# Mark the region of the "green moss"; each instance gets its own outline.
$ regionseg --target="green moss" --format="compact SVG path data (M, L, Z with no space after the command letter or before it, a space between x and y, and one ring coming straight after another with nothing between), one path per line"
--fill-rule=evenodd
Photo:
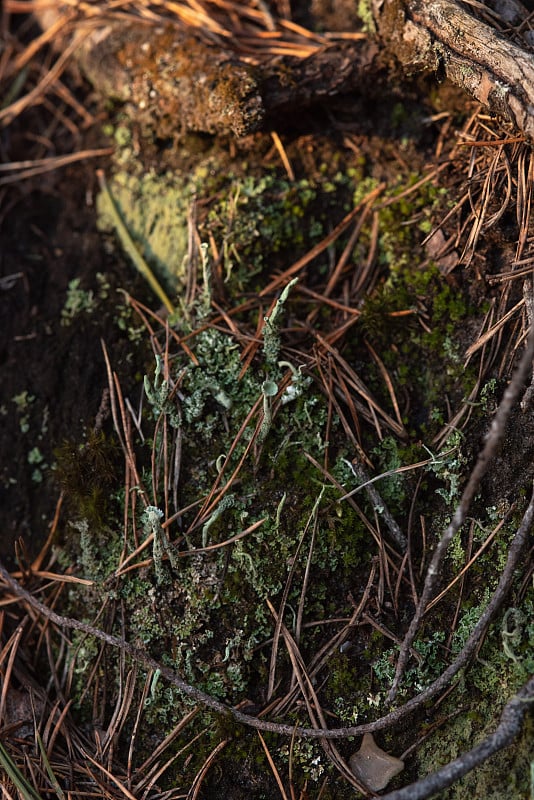
M109 513L110 493L117 486L118 472L118 451L114 442L106 437L103 432L90 431L82 444L71 441L65 441L54 451L55 461L55 473L67 497L67 502L75 512L76 519L83 518L88 520L91 525L101 526Z
M442 719L450 718L418 750L416 755L417 771L420 777L437 769L473 747L494 731L498 724L501 711L505 704L532 674L532 661L531 654L534 650L534 637L531 623L525 623L521 630L517 661L510 660L503 649L501 634L504 614L499 622L493 625L476 661L465 674L453 694L445 701L440 710ZM513 748L502 750L450 788L436 796L443 800L459 800L468 796L496 799L503 797L512 800L522 800L530 792L530 765L532 758L532 722L528 718ZM525 618L531 620L533 608L532 599L526 600L523 611ZM458 630L462 637L462 626Z
M214 327L196 331L192 308L173 323L178 333L187 334L196 364L180 350L168 356L169 381L164 381L162 359L145 379L145 409L141 423L144 440L134 443L144 485L152 488L150 501L172 514L206 498L224 466L219 487L239 464L262 416L255 415L234 447L234 439L255 404L265 399L267 382L273 398L284 374L293 374L289 402L264 408L276 412L260 444L249 453L225 498L194 526L198 505L167 527L172 556L114 578L117 565L148 535L141 502L130 501L129 529L123 530L123 498L96 496L80 465L90 473L99 463L73 444L61 455L63 479L76 507L73 550L84 574L98 581L94 594L84 596L84 612L90 619L104 602L112 613L120 607L126 636L180 673L185 680L230 703L257 699L256 688L266 686L273 622L267 599L277 608L291 573L283 621L293 633L309 560L312 578L307 584L303 618L312 622L351 614L348 596L367 581L374 544L355 509L337 502L339 492L322 486L322 477L304 454L323 459L328 429L330 470L348 492L355 484L344 458L353 458L337 420L331 418L326 400L292 363L279 363L279 339L268 354L259 347L256 361L242 374L241 343ZM400 182L386 197L397 201L378 210L378 287L361 298L361 318L343 343L343 355L361 374L379 402L392 408L382 373L361 345L363 337L381 357L398 395L408 434L403 440L385 434L377 444L375 431L362 426L362 439L376 475L429 457L423 446L449 419L450 405L468 394L476 377L463 367L459 334L473 312L463 291L447 283L436 264L424 263L419 244L443 195L431 184L404 198ZM201 240L216 242L223 278L232 292L256 292L267 273L292 263L325 235L341 210L363 200L378 184L361 163L341 174L325 163L312 178L290 182L270 171L262 175L213 174L209 159L202 157L188 179L170 175L117 173L110 188L144 254L176 286L182 279L187 246L187 215L194 194L199 202L197 225ZM381 633L360 628L347 649L333 655L320 683L330 709L341 722L365 721L385 710L385 695L391 681L397 652ZM509 540L505 534L501 548L473 567L470 601L463 606L456 635L446 642L443 610L430 619L415 644L421 663L410 665L400 696L405 699L435 679L465 640L487 602L483 579L490 587ZM428 541L437 535L461 488L467 461L459 434L433 460L421 483L417 513L430 509L434 522ZM264 751L231 721L203 712L193 730L205 729L214 747L223 735L233 740L225 756L233 770L237 760L264 769ZM144 711L148 732L141 746L149 748L150 731L167 732L191 706L174 688L155 680ZM390 476L378 486L397 520L408 519L413 494L409 474ZM499 660L497 636L492 669L463 678L470 693L493 692L501 669L516 670L517 665ZM299 743L293 762L311 782L324 773L315 746ZM303 629L299 645L305 657L317 652L333 632L315 623ZM450 738L463 746L474 735L477 709L470 706ZM180 474L172 476L172 460L163 461L163 418L171 441L180 443ZM355 267L367 257L375 232L370 223L363 226L352 260ZM179 761L172 779L185 781L201 767L203 756L195 752L188 763ZM467 545L459 535L445 567L453 573L463 564ZM280 646L276 670L282 681L291 674L291 664ZM86 652L79 664L81 687L96 662ZM526 664L527 638L520 637L512 646ZM313 266L312 280L326 272L328 260L319 258ZM262 519L261 526L230 545L222 544ZM333 310L324 305L320 320L328 325ZM107 677L117 675L118 661L109 661ZM224 545L210 552L189 553L206 545ZM177 507L172 505L170 487L176 477ZM295 313L291 296L284 311ZM421 769L429 766L421 748ZM284 769L287 747L279 752ZM414 174L407 179L410 186L421 177ZM192 736L190 729L177 748Z
M251 287L251 279L260 274L268 266L272 268L273 260L283 263L289 257L294 260L306 252L326 234L331 208L339 206L340 192L348 195L351 176L339 172L330 177L319 174L316 179L303 179L291 182L267 173L259 177L249 176L238 178L234 177L219 190L220 197L212 204L202 229L206 235L211 234L220 247L225 279L235 292Z

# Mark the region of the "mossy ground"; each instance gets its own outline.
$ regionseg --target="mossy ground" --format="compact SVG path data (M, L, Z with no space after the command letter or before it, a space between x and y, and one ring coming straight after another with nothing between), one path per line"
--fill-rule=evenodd
M96 580L95 589L72 600L74 610L89 620L103 602L112 617L120 606L127 637L211 695L235 704L242 698L260 707L265 701L273 620L265 601L278 603L290 574L283 621L293 632L298 613L306 624L298 644L304 657L310 659L336 630L324 621L350 616L349 596L359 597L377 551L362 520L324 480L307 456L321 462L327 454L330 472L347 492L355 483L345 461L355 455L312 370L293 401L277 408L276 418L240 468L238 480L202 520L195 522L196 511L185 512L167 531L178 565L150 563L114 579L113 575L136 543L149 534L140 500L136 503L137 527L122 532L123 496L119 489L94 517L98 497L71 491L70 517L81 538L70 534L63 558L83 576ZM391 413L391 396L378 361L369 361L369 348L377 353L402 402L402 435L390 433L379 438L368 423L359 434L376 474L428 459L430 464L419 475L418 510L429 517L429 536L438 537L458 497L476 443L454 431L438 450L432 444L455 406L470 394L477 377L475 368L465 370L462 357L473 324L486 310L474 301L467 287L447 279L418 246L435 217L447 209L445 188L431 181L404 197L422 174L402 171L389 184L375 223L364 224L350 260L355 270L375 243L377 264L372 287L359 298L360 320L343 342L343 353L379 403ZM340 151L329 164L314 153L315 171L291 182L273 165L262 171L242 154L228 175L217 174L213 152L192 158L190 177L174 179L168 169L160 177L153 168L148 178L157 198L164 197L164 241L176 243L176 264L187 264L183 211L195 200L199 239L215 242L219 258L211 291L226 299L255 297L276 269L282 270L318 243L332 225L379 184L369 170L368 154ZM167 506L167 516L206 497L223 464L226 477L238 466L258 424L259 412L242 428L266 381L280 382L288 369L259 349L253 363L243 372L244 339L222 324L211 327L201 304L181 311L173 323L176 334L187 337L188 350L164 355L168 384L162 385L162 361L155 372L147 363L145 334L132 337L130 361L147 370L145 408L140 420L143 442L134 437L139 467L153 505L164 506L164 481L170 482L163 454L162 419L172 433L167 447L180 435L181 459L178 506ZM383 711L397 651L380 631L361 626L343 651L334 653L320 676L322 701L342 725L364 722ZM498 695L483 683L506 668L498 644L463 678L449 704L463 709L446 724L447 709L425 713L438 727L409 766L411 776L425 773L469 745L483 732L473 720L483 698L497 708L521 682L512 678ZM447 641L445 620L457 599L453 595L428 621L416 645L421 663L410 667L401 696L406 698L436 678L458 649L458 638ZM255 796L269 796L272 785L257 738L232 726L216 778L239 762L244 795L255 785ZM155 735L169 732L190 708L178 692L154 680L142 714L146 724L138 749L145 753ZM311 337L300 325L312 308L295 287L285 304L278 347L296 374ZM320 786L327 775L337 798L342 791L318 745L301 743L291 755L294 786ZM492 586L486 568L496 560L496 547L473 570L467 602L462 605L457 637L474 624ZM408 519L415 483L410 474L396 474L379 482L380 493L397 520ZM148 234L158 237L160 219L143 190L129 190L146 217L144 254L155 270L162 266ZM176 744L178 750L203 727L208 750L221 740L219 720L204 713ZM203 747L169 772L166 784L187 786L205 758ZM136 212L128 213L122 193L133 181L119 175L109 186L134 233ZM323 285L329 269L327 253L312 262L306 278L309 287ZM77 657L76 695L81 695L98 650ZM72 488L72 462L68 449L57 452L58 470L67 489ZM233 544L189 557L186 552L223 542L259 522L261 527ZM382 623L394 629L411 611L403 599L395 612L381 609ZM261 305L236 315L240 332L257 329ZM385 737L383 744L398 754L413 743L408 730ZM283 741L267 737L281 771L288 770L289 751ZM447 567L452 578L465 561L465 550L458 539ZM335 323L335 312L323 307L314 325L326 333ZM283 687L291 674L287 657L279 653L276 672ZM167 201L178 187L182 195L176 206L176 234ZM79 315L94 315L94 298L77 306ZM492 522L481 509L476 523L481 530ZM482 771L467 780L470 787L486 779ZM517 779L523 787L527 778L522 761ZM476 408L471 416L486 420L486 408ZM134 167L135 181L146 183L145 173ZM107 655L108 676L119 662ZM362 497L363 514L374 512ZM475 684L479 685L476 704L471 703ZM83 521L91 520L90 537ZM122 152L121 169L129 163Z
M153 297L133 273L110 232L103 237L91 228L100 266L80 276L66 269L51 313L64 375L81 406L48 436L48 393L11 381L2 414L12 416L24 439L21 459L34 482L38 473L51 495L60 485L66 498L54 555L62 566L95 583L64 594L62 611L120 633L209 694L258 712L267 702L274 619L267 601L279 610L307 665L352 614L375 570L364 619L313 677L331 725L362 723L383 714L397 650L390 637L402 638L414 608L407 575L399 578L400 555L387 537L378 506L360 491L350 503L339 499L358 485L349 464L358 450L373 476L425 461L417 470L389 475L376 483L382 498L410 541L410 556L418 586L431 548L449 519L508 373L464 356L500 290L485 284L480 264L448 272L420 243L452 207L459 180L455 167L422 184L440 128L421 123L442 107L439 90L428 102L386 104L352 136L342 131L349 104L341 104L338 126L318 110L313 135L296 125L283 136L295 177L287 176L266 133L240 142L189 135L177 143L137 138L136 126L119 114L107 123L119 147L110 171L109 188L143 256L164 283L179 313L147 320L118 288L156 308ZM415 646L421 660L410 662L400 697L403 701L433 680L454 657L494 589L523 506L531 443L520 443L522 421L515 420L508 439L517 468L502 469L483 486L470 525L453 543L442 581L451 580L504 515L508 519L493 544L428 616ZM506 602L520 614L517 636L508 652L502 634L506 608L491 630L477 658L447 699L377 739L395 756L416 745L397 784L422 775L470 747L496 725L500 709L532 669L532 598L519 580ZM203 786L203 797L274 797L278 791L257 734L203 711L187 725L168 751L181 754L160 780L161 787L186 792L212 749L227 742ZM84 637L73 636L69 670L77 720L106 726L118 701L122 660ZM140 669L116 750L125 762L138 708L143 722L133 758L139 765L191 708L179 692ZM265 739L284 781L313 798L354 797L317 744L287 741L268 734ZM365 218L331 292L324 291L352 232L351 227L307 263L284 304L270 350L264 348L264 317L289 278L263 297L264 287L326 238L346 214L375 190L381 193ZM511 757L507 750L442 797L523 797L528 789L528 725ZM109 413L100 335L130 406L128 428L140 482L126 482L121 447ZM158 527L146 515L146 500L174 521L165 529L176 564L151 546L130 557ZM504 235L490 234L478 251L488 273L497 271L509 248ZM275 660L274 698L292 691L292 665L282 642ZM340 390L337 353L365 385ZM285 721L304 722L307 713L296 695L280 715ZM196 237L209 245L209 271L191 269L192 259L200 263ZM359 318L338 337L337 331L350 320L347 309L356 310ZM339 746L347 758L359 744L350 741ZM20 478L4 470L5 491ZM448 425L469 397L459 425ZM368 135L373 125L388 136ZM327 356L320 341L333 341ZM361 287L355 278L369 270Z

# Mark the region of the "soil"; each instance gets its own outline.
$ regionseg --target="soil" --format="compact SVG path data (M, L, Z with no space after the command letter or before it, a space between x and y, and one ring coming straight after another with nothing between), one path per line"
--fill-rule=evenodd
M1 275L0 280L0 361L2 393L0 412L2 459L0 474L0 558L10 566L31 561L45 541L59 499L65 488L55 468L59 453L69 447L76 453L97 427L112 437L113 427L107 402L107 376L102 346L104 342L113 367L119 369L123 392L136 392L154 357L147 341L145 361L133 363L128 335L117 324L117 290L124 290L156 311L158 306L147 286L112 241L98 229L95 200L98 190L96 167L112 172L113 158L104 156L95 161L90 159L35 177L0 186ZM431 78L385 85L375 103L360 98L356 93L322 103L276 123L297 179L317 174L325 161L343 165L353 157L355 142L372 179L393 182L400 169L418 174L433 164L439 167L438 142L446 134L438 118L445 108L457 130L472 111L472 104L450 86L435 86ZM93 124L80 131L72 124L52 129L56 114L38 105L1 130L0 149L2 161L9 162L110 145L103 131L105 123L120 124L122 109L110 107L95 95L90 85L74 72L63 80L92 116ZM148 138L141 132L137 141L140 160L148 171L149 167L187 173L202 150L223 171L244 169L260 175L268 161L276 164L277 174L284 175L269 132L257 133L241 139L182 133L178 137ZM442 269L443 283L464 294L478 312L455 344L462 353L474 341L485 310L501 301L502 285L487 279L503 270L514 257L517 225L511 211L482 239L472 262L466 268ZM511 503L532 472L533 430L517 416L498 470L483 488L483 498ZM242 789L231 779L224 795L233 799L276 790L271 776L259 779L257 766L246 761L241 776ZM353 17L353 3L313 2L314 25L330 29L341 28ZM70 287L76 279L86 295L92 293L94 309L70 319L65 312ZM412 433L423 429L430 411L406 389L405 403ZM503 341L495 350L490 376L503 386L510 375L511 358ZM459 193L458 173L443 171L441 186L454 199ZM468 433L473 458L487 423L479 418ZM229 776L209 777L203 797L215 797ZM509 309L522 298L522 287L516 281L506 301ZM392 128L391 108L402 101L402 119ZM216 299L232 307L225 285ZM306 2L297 20L310 24ZM346 354L356 362L363 357L357 349ZM272 274L288 265L272 264ZM518 337L517 327L504 335ZM100 275L105 275L106 289L103 293ZM336 222L344 215L336 208ZM437 122L424 122L434 115ZM506 458L510 447L514 458Z
M125 264L107 251L96 228L94 209L91 204L96 184L93 165L84 163L2 190L2 284L0 294L1 357L3 406L2 445L3 454L0 503L5 512L1 545L2 557L12 561L18 539L31 560L46 537L59 495L57 481L49 467L35 472L29 461L29 453L37 446L42 455L42 464L50 467L55 461L54 451L66 441L82 442L87 431L94 423L106 384L105 368L100 341L101 336L120 360L121 348L109 314L70 326L61 325L61 315L70 281L77 279L86 290L97 290L96 272L106 273L112 284L133 287L138 281ZM10 146L10 160L17 160L24 150ZM25 393L28 399L22 405L14 400Z

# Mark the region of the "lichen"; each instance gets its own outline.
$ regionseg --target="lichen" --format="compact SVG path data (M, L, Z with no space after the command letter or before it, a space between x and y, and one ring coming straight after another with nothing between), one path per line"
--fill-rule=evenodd
M122 171L115 174L108 185L114 202L131 236L146 260L168 287L175 290L185 282L188 245L188 215L194 192L194 184L175 175L158 175L154 170L138 175ZM98 225L101 230L110 232L114 229L101 193L97 198Z

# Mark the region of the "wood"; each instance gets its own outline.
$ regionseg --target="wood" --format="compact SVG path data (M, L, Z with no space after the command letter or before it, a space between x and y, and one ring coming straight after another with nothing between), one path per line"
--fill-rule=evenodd
M238 36L225 40L172 24L157 28L134 17L132 23L111 20L87 36L86 23L80 23L79 34L86 37L79 50L79 64L100 93L132 104L139 123L155 128L160 136L168 136L185 129L242 136L273 124L272 120L336 95L355 91L376 95L378 79L386 62L411 73L430 71L440 80L448 78L494 113L513 123L527 138L534 139L534 57L525 41L525 50L484 20L501 19L503 27L519 24L528 13L519 0L488 0L487 5L450 0L371 0L377 36L364 39L351 39L320 47L308 57L276 56L255 62L250 46L241 51ZM486 13L483 20L473 14L477 7Z
M185 129L213 133L231 133L241 137L264 127L269 117L294 114L297 109L316 103L324 98L350 91L376 69L375 60L379 51L377 44L366 40L326 46L306 58L288 57L278 58L256 65L239 56L238 52L216 46L191 33L185 33L170 25L164 28L151 28L137 22L131 25L113 24L86 39L78 53L78 63L95 88L105 96L129 103L135 108L135 119L142 125L156 128L160 136L170 136Z
M468 6L452 0L409 0L402 2L391 0L374 1L374 12L378 31L388 51L394 54L404 67L412 71L433 71L438 77L446 77L464 89L474 98L488 107L489 111L510 121L529 138L534 138L534 56L513 43L506 37L468 12ZM520 4L515 4L516 13L521 8Z

